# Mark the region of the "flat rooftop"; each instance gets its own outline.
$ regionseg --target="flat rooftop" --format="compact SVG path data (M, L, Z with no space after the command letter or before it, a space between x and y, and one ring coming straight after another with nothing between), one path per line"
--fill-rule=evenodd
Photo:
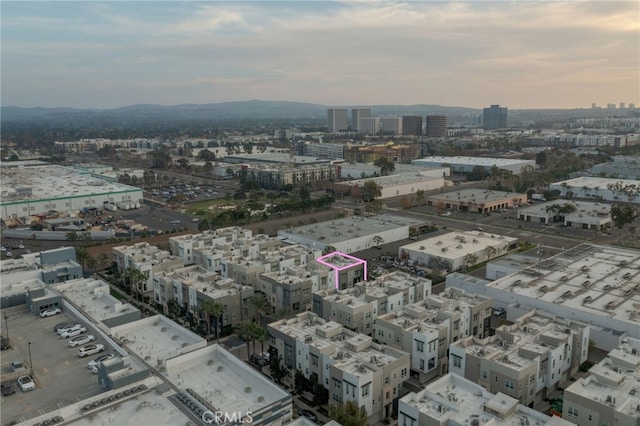
M478 204L489 203L505 200L510 200L516 198L526 197L526 194L509 192L478 189L461 189L463 190L449 192L441 194L430 195L428 199L432 200L451 201L459 203L462 202L469 203L469 202Z
M638 308L640 304L640 251L608 246L600 246L589 244L581 244L516 273L487 284L487 289L497 289L569 308L574 312L581 311L585 314L616 319L628 324L627 329L640 329L640 316Z
M419 224L424 222L413 219L399 216L384 215L370 217L354 216L297 227L278 231L278 235L283 236L294 236L307 238L311 240L317 240L329 245L350 240L354 238L365 236Z
M102 322L108 319L132 312L139 310L129 303L123 303L115 297L111 296L109 284L101 280L97 280L92 278L81 278L54 285L56 290L60 292L64 297L86 314L98 322Z
M546 216L552 214L547 209L555 205L562 207L569 205L573 206L575 209L574 213L564 214L564 216L575 216L579 215L594 216L609 216L611 209L611 204L592 202L568 200L554 200L519 208L521 214L529 214L541 216Z
M533 265L537 263L540 260L536 257L522 254L511 254L488 262L488 264L496 265L500 267L506 267L514 269L524 269Z
M206 346L206 340L162 315L156 315L111 328L111 332L114 338L124 345L151 366L160 365L168 359L202 347Z
M493 234L481 231L468 231L466 232L452 232L412 243L407 245L401 246L400 250L407 250L429 254L436 254L440 257L444 258L453 259L461 258L468 254L474 254L488 246L493 246L505 244L510 244L518 240L516 238L508 237L503 235Z
M176 386L182 389L191 389L212 407L219 411L235 412L240 411L244 413L248 411L256 412L265 407L279 401L291 399L291 395L257 371L251 368L217 344L213 344L173 359L166 363L167 371L165 376Z
M597 177L577 177L577 178L556 182L552 184L556 186L566 184L567 187L581 188L586 187L593 189L597 187L601 190L606 190L609 184L614 184L621 181L623 185L638 185L638 180L630 180L609 178Z
M372 181L379 185L382 188L413 183L415 183L436 180L441 180L443 177L434 177L424 176L417 173L415 174L397 174L386 176L362 179L340 182L340 185L354 186L358 186L362 187L368 181Z
M304 165L329 164L331 160L318 158L309 156L302 156L296 155L291 157L289 153L283 152L285 153L268 153L252 154L230 155L224 156L224 160L227 162L237 163L241 162L252 163L281 163L284 165L291 163L295 164L297 166ZM252 164L252 168L256 165Z
M47 165L24 168L10 168L0 167L0 175L2 182L1 198L3 203L54 199L126 192L141 192L141 189L126 185L97 178L87 173L83 173L69 167L54 165Z
M526 160L506 158L478 157L464 156L431 156L420 159L412 160L412 164L419 164L428 162L433 163L449 164L468 165L492 166L494 165L498 167L512 165L525 164L532 163L532 160Z
M463 425L470 424L474 420L478 420L480 425L488 424L503 425L574 425L564 420L558 423L550 417L527 407L520 405L518 400L502 393L493 394L485 390L481 386L453 373L449 373L426 386L422 391L409 393L399 400L405 404L430 417L438 420L443 424L454 424ZM494 415L484 409L485 407L499 415ZM528 423L521 423L524 419Z

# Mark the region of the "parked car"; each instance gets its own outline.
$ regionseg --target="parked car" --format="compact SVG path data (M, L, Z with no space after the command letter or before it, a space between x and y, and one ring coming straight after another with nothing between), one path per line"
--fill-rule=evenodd
M15 388L12 383L6 383L0 384L0 385L2 397L11 395L15 393Z
M317 422L318 420L318 418L316 414L309 410L304 409L300 409L299 411L298 409L298 415L302 417L304 417L312 421L313 422Z
M502 308L498 308L493 310L493 315L496 316L501 316L505 314L506 313L505 309Z
M23 393L24 392L34 390L36 387L34 380L29 376L20 376L22 377L18 378L18 383Z
M26 368L23 362L19 361L14 361L10 363L10 368L12 372L26 371Z
M113 354L107 354L97 357L88 363L88 369L97 374L98 370L98 367L101 362L114 358L116 356Z
M10 341L9 339L3 336L1 336L0 339L0 350L4 350L9 349L11 348Z
M59 308L51 308L43 310L40 314L40 317L43 318L53 316L61 313L63 311Z
M63 331L60 335L61 338L64 339L77 336L86 332L87 331L86 327L82 326L78 326L80 327L76 327Z
M80 327L83 326L79 323L70 323L72 324L58 329L57 332L59 335L66 331L70 330L74 328Z
M57 332L62 329L71 327L76 324L78 323L74 322L71 322L65 321L54 325L53 330L55 332Z
M78 351L78 355L79 357L83 357L99 353L104 351L105 350L104 345L100 344L90 344L92 345L88 345L81 347Z
M12 257L13 255L13 253L9 251L8 251L6 252L5 253L6 257Z
M180 224L180 220L172 220L170 223L173 225L175 225Z
M91 335L82 335L69 340L68 345L70 347L74 347L84 345L89 343L95 340L95 336Z

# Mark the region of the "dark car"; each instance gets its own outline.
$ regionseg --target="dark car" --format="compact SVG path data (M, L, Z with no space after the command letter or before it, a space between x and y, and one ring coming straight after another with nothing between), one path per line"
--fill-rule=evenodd
M15 389L12 383L4 383L0 385L1 391L2 396L7 396L11 395L15 393Z
M0 338L0 350L4 350L9 349L11 348L10 341L9 339L3 336L1 337Z
M309 410L303 409L299 410L298 411L299 416L304 417L314 422L318 422L318 418L316 414Z

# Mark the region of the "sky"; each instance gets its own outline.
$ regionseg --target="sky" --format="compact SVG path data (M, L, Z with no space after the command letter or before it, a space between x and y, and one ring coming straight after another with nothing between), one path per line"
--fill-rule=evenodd
M607 103L633 102L640 107L640 1L487 1L453 2L415 1L285 1L281 2L153 1L1 1L1 104L26 107L112 108L136 104L199 104L260 99L306 102L342 106L437 104L480 108L496 103L511 108L589 108L593 102L606 107Z

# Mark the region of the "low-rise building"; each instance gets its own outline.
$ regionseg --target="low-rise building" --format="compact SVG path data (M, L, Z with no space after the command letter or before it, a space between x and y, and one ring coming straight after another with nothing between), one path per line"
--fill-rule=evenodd
M329 404L342 404L350 400L354 401L357 406L366 408L369 424L388 418L393 414L395 402L400 394L403 383L409 378L409 354L398 350L374 343L371 337L350 331L336 322L326 321L312 313L307 312L290 319L277 321L267 325L273 338L271 351L277 355L282 353L284 362L288 368L298 370L307 378L324 386L329 392Z
M402 397L399 401L398 412L398 425L411 426L431 425L450 426L467 425L471 426L490 425L533 425L556 426L570 426L574 424L556 416L548 416L522 404L515 398L501 392L494 394L488 391L480 385L456 374L447 374L429 385L419 392L412 392Z
M239 239L247 239L252 237L252 231L248 229L233 226L214 230L208 230L200 233L183 235L169 238L169 242L171 253L175 256L183 258L185 264L190 264L195 263L194 253L194 249L199 248L212 247L217 244L223 244L227 242L233 242ZM201 266L208 268L207 264Z
M450 167L452 172L465 173L469 173L473 171L474 167L481 167L490 173L494 166L499 169L511 172L515 175L520 175L525 168L530 168L535 169L535 160L526 160L506 158L472 157L456 156L432 156L414 160L411 163L432 167Z
M465 189L457 191L432 195L426 198L427 205L435 206L441 209L446 209L467 212L487 213L493 211L497 211L521 205L526 204L527 200L527 194L522 194L509 192L477 189Z
M296 166L291 164L249 164L241 166L241 173L245 179L257 182L262 188L275 189L280 189L288 185L293 185L294 187L305 186L315 182L322 183L333 182L339 178L339 173L338 166L333 164L327 164L329 160L323 160L321 164L313 164ZM305 157L309 163L314 163L319 162L314 157Z
M520 317L514 324L497 327L495 335L481 339L471 336L450 344L449 371L479 384L492 393L501 392L519 400L523 405L534 407L547 397L548 392L563 384L578 371L581 364L587 360L589 345L589 325L575 321L562 319L540 311L533 311Z
M332 188L336 193L350 196L355 199L362 199L364 186L369 181L376 183L380 189L380 195L377 199L385 199L394 197L414 195L418 190L427 192L443 188L445 184L444 177L431 177L418 174L393 174L395 175L346 181L332 184Z
M577 229L592 229L600 231L612 227L612 220L610 214L612 205L600 203L560 200L555 200L542 203L538 203L530 206L518 209L517 214L517 219L529 222L549 224L554 223L561 223L565 226Z
M617 179L598 177L580 177L553 183L549 185L549 190L558 190L561 197L572 198L582 198L618 202L623 202L640 203L639 188L639 181L630 179Z
M517 247L517 239L500 235L487 233L483 231L469 231L465 232L452 232L423 240L399 247L397 256L402 260L440 270L454 271L473 266L477 264L505 254Z
M562 415L566 419L578 425L603 425L638 426L640 417L640 391L638 379L640 375L640 340L628 338L628 342L613 350L600 362L590 369L587 377L580 378L565 388Z

